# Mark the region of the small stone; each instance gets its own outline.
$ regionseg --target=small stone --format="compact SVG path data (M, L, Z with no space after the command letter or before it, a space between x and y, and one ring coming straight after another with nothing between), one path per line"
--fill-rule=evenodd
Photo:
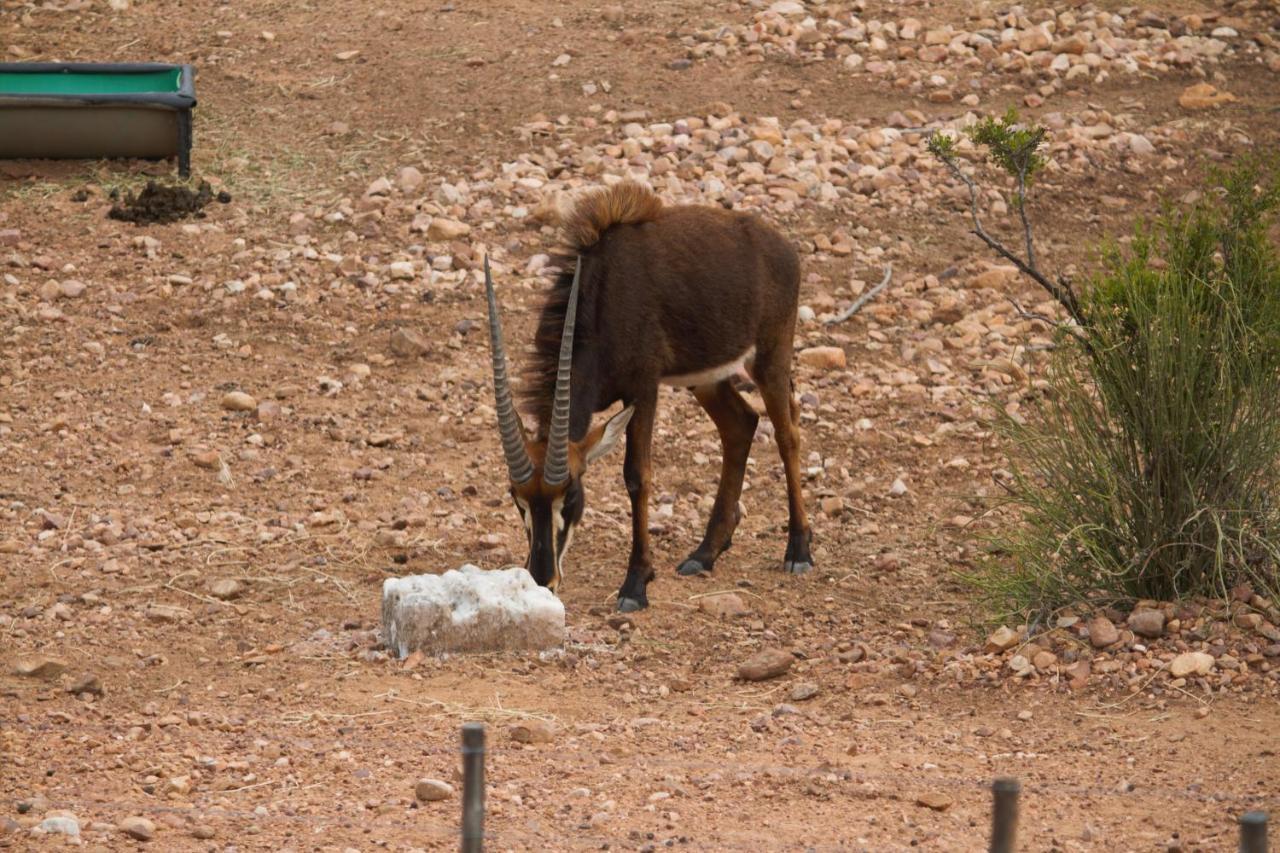
M38 824L38 829L45 833L63 835L75 838L80 837L80 826L76 817L65 815L47 817Z
M124 818L119 824L119 829L133 839L141 841L149 841L155 836L155 824L147 818L136 816Z
M889 490L889 495L896 497L902 496L908 493L908 488L904 481L899 477L894 480Z
M49 657L38 656L19 660L14 669L15 674L24 677L37 678L45 680L52 680L57 678L67 669L67 664L60 660Z
M1128 618L1127 623L1129 628L1136 634L1143 637L1153 639L1161 637L1164 633L1165 617L1163 611L1147 608L1141 608L1133 611Z
M796 684L790 692L790 698L797 702L806 701L818 695L820 691L818 685L810 682L802 682Z
M738 678L748 681L762 681L779 676L787 672L793 664L795 659L792 654L784 650L775 648L761 651L739 665L737 669Z
M238 597L244 592L244 584L239 580L232 578L220 578L212 581L209 586L210 594L214 597L221 600L230 600Z
M393 331L390 338L390 348L393 354L401 358L411 358L420 356L429 352L431 348L429 340L424 334L414 329L401 327Z
M838 517L844 512L844 502L842 498L838 496L827 496L820 499L820 507L823 513L830 517Z
M89 694L99 696L103 695L104 691L99 678L95 674L86 672L76 679L66 688L66 692L73 695Z
M822 369L844 369L847 365L847 356L842 348L830 346L822 346L808 348L800 351L798 358L801 364Z
M955 643L957 637L953 633L936 628L929 631L926 639L930 646L934 648L941 649L949 647Z
M1032 663L1036 669L1043 672L1054 666L1057 662L1057 656L1052 652L1047 650L1043 650L1032 656Z
M1169 663L1169 674L1175 678L1184 678L1191 675L1207 675L1214 669L1215 661L1212 655L1204 652L1187 652L1178 655Z
M471 227L465 223L442 217L433 217L426 233L429 240L438 241L446 241L458 239L470 233Z
M1235 96L1228 92L1221 91L1211 84L1207 83L1198 83L1185 89L1179 97L1179 103L1184 109L1195 110L1208 109L1237 100Z
M436 779L422 779L415 785L415 794L418 800L424 802L434 802L446 800L452 798L454 794L454 788L447 783Z
M1132 133L1128 135L1128 144L1131 151L1135 154L1141 156L1148 156L1155 153L1155 147L1151 141L1144 135L1136 133Z
M217 470L220 466L221 460L220 455L217 451L211 450L195 452L190 458L193 464L201 468L211 470Z
M697 605L699 609L708 614L718 618L737 618L748 614L752 611L738 594L731 592L726 592L703 596L698 600Z
M415 167L411 166L405 166L398 171L396 180L397 184L401 190L407 193L412 192L418 188L423 183L424 177L421 171Z
M246 412L255 410L257 406L257 400L247 393L240 391L232 391L225 394L221 399L221 407L229 411Z
M152 621L162 623L177 623L183 621L191 615L190 611L181 607L152 602L146 609L145 616Z
M988 637L985 648L988 653L997 653L1002 652L1016 645L1020 639L1020 633L1005 626L1001 626Z
M552 742L555 738L555 730L552 724L542 720L530 719L510 726L508 730L509 735L513 741L523 744L539 744Z
M80 297L86 291L86 286L83 282L76 280L67 280L60 283L59 287L62 297L72 299Z
M1090 641L1094 648L1102 648L1112 645L1120 639L1119 631L1113 623L1105 616L1099 615L1089 621L1088 628Z
M203 824L196 824L191 829L191 836L197 839L205 840L214 839L216 832L213 827Z
M953 805L954 801L949 795L941 792L928 792L919 796L916 801L917 805L936 811L945 811Z

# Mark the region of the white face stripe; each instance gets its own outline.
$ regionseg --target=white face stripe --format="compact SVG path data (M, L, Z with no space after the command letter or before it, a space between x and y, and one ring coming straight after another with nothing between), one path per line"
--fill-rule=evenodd
M529 506L523 499L516 497L515 501L521 516L522 521L527 533L531 532L532 524L531 512Z
M565 498L561 497L552 501L553 539L557 573L559 580L563 581L563 570L562 563L563 553L567 551L569 543L572 537L572 530L570 529L566 538L566 525L562 513ZM560 545L561 538L565 538L563 549Z
M661 378L660 383L676 387L695 387L715 384L745 370L746 365L754 359L756 348L752 346L738 358L728 363L691 373L671 376Z

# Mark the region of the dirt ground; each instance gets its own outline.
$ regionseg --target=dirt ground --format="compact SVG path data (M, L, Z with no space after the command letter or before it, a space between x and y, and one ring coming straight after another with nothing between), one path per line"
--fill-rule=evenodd
M1022 780L1021 850L1233 851L1236 816L1255 807L1280 813L1276 648L1207 611L1168 608L1187 629L1150 642L1123 627L1115 645L1096 650L1068 617L1006 652L985 647L992 626L958 576L977 559L972 534L1008 520L981 514L1005 463L982 414L993 401L1016 407L1034 390L1046 328L1013 315L1007 296L1043 304L1033 286L990 272L940 169L900 147L920 145L910 127L1018 106L1050 123L1057 170L1037 190L1035 213L1047 266L1087 272L1095 242L1197 187L1209 164L1277 144L1280 102L1275 6L1178 4L1154 12L1234 29L1238 45L1211 63L1142 67L1038 95L1043 79L951 57L922 72L906 54L892 70L847 65L838 51L736 42L768 5L675 2L611 5L441 0L0 1L0 55L6 60L174 61L198 66L194 178L231 197L180 223L140 225L108 219L111 197L171 174L172 164L0 163L0 848L44 849L77 842L40 824L70 814L90 850L446 850L457 843L460 800L417 801L418 779L457 781L459 724L488 721L490 850L985 850L994 777ZM841 123L871 141L809 196L782 185L727 200L758 207L805 249L803 302L820 316L844 305L891 260L895 284L867 310L837 327L802 322L796 347L838 346L848 366L797 365L817 571L801 578L782 575L786 493L769 428L753 450L743 524L712 579L678 579L672 569L700 538L719 465L715 429L685 392L662 392L653 521L658 573L648 611L618 619L611 599L623 577L630 528L619 453L588 476L588 517L571 553L563 592L571 639L562 654L395 660L378 643L380 590L386 576L522 561L523 532L508 500L490 393L479 256L494 253L509 342L521 357L546 283L535 262L555 241L536 215L552 184L588 185L627 170L661 173L625 129L728 114L830 137ZM861 0L798 12L965 28L1007 6ZM757 683L736 679L737 665L764 647L790 649L796 660L784 677ZM1205 647L1219 660L1213 676L1172 682L1163 667L1175 653ZM1181 107L1180 93L1204 81L1236 97L1209 112ZM713 157L664 173L708 194ZM720 619L703 602L715 591L735 591L748 613ZM469 233L443 236L419 216L469 224ZM1135 20L1142 11L1107 2L1100 9ZM533 744L514 740L511 726L533 727ZM1158 144L1140 160L1142 132Z

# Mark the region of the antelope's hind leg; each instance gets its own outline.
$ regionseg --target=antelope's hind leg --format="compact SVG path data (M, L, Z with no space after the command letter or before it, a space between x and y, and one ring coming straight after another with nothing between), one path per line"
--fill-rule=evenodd
M617 609L621 612L634 612L648 607L647 586L654 574L651 561L648 525L648 505L650 493L652 464L651 447L657 400L656 385L654 392L645 399L634 401L634 413L628 425L624 469L624 480L631 503L632 533L632 547L626 576L618 594Z
M695 397L717 426L722 445L722 467L715 501L702 542L677 569L677 573L686 577L712 572L716 558L730 547L734 531L740 519L739 503L749 452L759 419L758 415L732 386L728 379L718 383L692 389Z
M753 374L773 425L786 479L789 511L788 541L783 564L784 571L794 574L804 574L814 567L810 551L812 536L803 501L800 461L799 408L793 392L790 374L790 346L783 355L776 354L768 360L758 359Z

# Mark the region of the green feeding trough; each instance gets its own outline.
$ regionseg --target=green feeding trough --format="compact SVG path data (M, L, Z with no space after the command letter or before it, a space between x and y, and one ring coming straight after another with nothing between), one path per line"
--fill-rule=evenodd
M177 156L180 176L189 176L192 138L192 110L195 105L194 70L190 65L62 63L0 63L0 158L70 159L129 158L159 159Z

